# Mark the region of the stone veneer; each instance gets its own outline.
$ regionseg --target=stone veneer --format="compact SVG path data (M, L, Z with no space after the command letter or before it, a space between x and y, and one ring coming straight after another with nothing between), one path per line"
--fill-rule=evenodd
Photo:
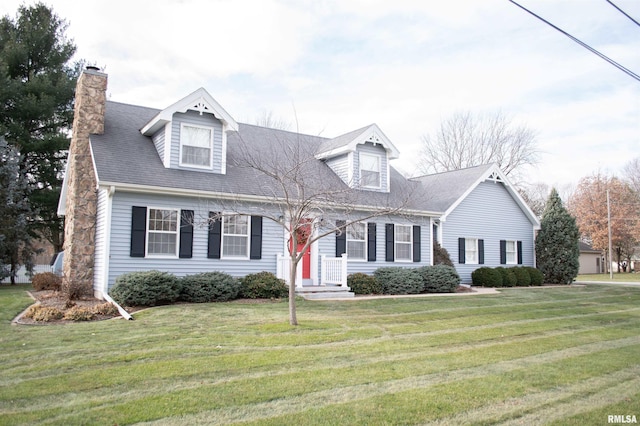
M90 151L89 140L91 134L102 134L104 130L104 117L106 101L107 75L89 67L79 77L76 88L72 137L69 150L67 174L67 187L65 221L65 233L63 273L65 283L83 287L87 294L93 294L93 278L95 243L95 231L97 200L96 178Z

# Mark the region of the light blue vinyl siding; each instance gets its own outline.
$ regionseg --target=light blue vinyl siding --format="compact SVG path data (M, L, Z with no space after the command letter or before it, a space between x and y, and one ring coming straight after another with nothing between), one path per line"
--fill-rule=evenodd
M359 272L371 275L377 269L381 267L402 267L413 268L430 265L431 264L430 229L430 222L429 218L416 217L413 221L408 221L406 217L398 217L388 218L371 218L367 223L372 222L376 222L376 261L356 260L352 260L348 261L347 266L348 275ZM387 262L385 259L385 223L394 223L400 225L420 226L421 240L421 262ZM329 257L335 257L336 247L336 237L334 233L318 241L318 256L323 254Z
M165 148L165 130L163 127L162 129L155 133L152 137L153 142L160 157L164 162Z
M201 115L197 112L193 111L188 111L185 113L175 113L173 117L171 133L171 153L170 160L171 168L176 168L196 170L204 172L222 173L222 123L211 114L205 113ZM182 123L208 127L212 127L214 132L213 139L213 169L210 171L197 168L192 168L181 166L179 162L180 158L180 132Z
M524 266L533 266L534 258L533 225L508 192L503 184L487 181L480 184L459 204L442 225L443 233L443 245L449 253L453 263L461 277L463 283L471 283L471 273L476 269L482 266L495 267L500 266L500 240L509 240L522 241ZM484 240L484 264L460 264L458 257L458 238L472 238Z
M136 271L157 270L170 272L178 276L210 271L222 271L237 277L262 271L276 272L276 254L283 251L284 232L280 225L267 219L263 219L262 248L262 258L253 260L245 259L207 259L208 231L207 217L209 211L224 211L224 207L213 202L194 198L117 192L113 195L109 277L109 286L113 285L117 277L122 274ZM188 259L172 258L140 258L130 257L131 224L132 206L187 210L194 210L193 257ZM251 208L246 211L251 214Z
M108 189L101 188L98 192L97 202L96 225L94 264L94 280L93 287L95 292L102 292L103 278L105 273L106 263L106 249L107 229L108 207Z
M348 154L345 154L332 158L326 160L326 164L340 177L340 179L348 185L351 185L352 183L349 178L349 163Z
M366 143L357 145L356 152L354 156L353 173L355 184L356 186L360 184L360 167L359 154L362 153L373 154L380 157L380 166L381 172L380 179L381 185L380 189L374 189L366 188L366 190L385 192L389 191L387 183L388 179L389 165L386 150L380 145L375 145L372 143L368 142Z

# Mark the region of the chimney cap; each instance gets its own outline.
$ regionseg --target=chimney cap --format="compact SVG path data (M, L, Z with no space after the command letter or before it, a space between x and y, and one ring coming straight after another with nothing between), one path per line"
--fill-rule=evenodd
M88 65L84 68L89 71L100 71L100 68L94 65Z

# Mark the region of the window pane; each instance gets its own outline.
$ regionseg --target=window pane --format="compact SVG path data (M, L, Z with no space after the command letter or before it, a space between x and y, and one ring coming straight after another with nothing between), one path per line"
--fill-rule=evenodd
M371 171L361 170L361 186L379 187L380 185L380 173Z
M210 148L211 135L211 131L210 129L187 126L186 125L182 127L182 144L191 146L195 147L206 148Z
M353 240L364 240L365 238L365 224L363 223L355 223L350 225L349 225L347 229L347 238Z
M396 241L401 242L411 242L411 227L409 226L396 226L395 233L396 231Z
M360 172L361 186L380 187L380 156L361 153L359 158L360 160Z
M224 223L224 234L236 234L244 235L248 234L248 216L232 216L228 217L225 217L223 221Z
M362 260L365 259L365 242L361 241L347 241L347 254L349 259L358 259Z
M170 233L161 233L149 232L148 237L148 254L157 254L176 255L176 234Z
M509 264L515 264L516 262L517 255L516 242L514 241L507 241L506 244L506 262Z
M194 127L184 125L181 129L182 159L182 163L185 164L200 166L211 166L212 134L212 130L204 128Z
M231 236L225 235L223 245L223 254L226 256L238 256L242 257L247 256L247 247L248 237L238 236Z
M471 239L467 238L465 241L465 256L466 262L471 264L478 263L477 243L477 239Z
M187 164L202 166L210 166L210 149L206 148L191 147L185 145L183 146L182 159L182 163Z
M411 254L412 249L411 244L397 242L396 245L396 260L412 260L412 252Z

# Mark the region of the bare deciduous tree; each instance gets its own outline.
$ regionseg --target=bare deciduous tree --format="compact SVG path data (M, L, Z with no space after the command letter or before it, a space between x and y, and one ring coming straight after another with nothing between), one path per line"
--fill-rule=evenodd
M257 116L254 122L256 125L260 126L274 129L287 130L291 130L292 126L290 122L282 118L274 116L273 111L262 110L259 116Z
M289 319L291 325L298 325L295 301L296 279L297 268L307 250L316 241L331 234L346 232L349 226L380 216L401 215L414 197L419 184L405 179L398 173L392 170L391 183L392 193L365 191L351 187L330 170L326 164L315 157L319 138L287 132L262 132L260 138L251 137L251 144L239 136L229 141L229 168L238 168L250 186L256 202L250 203L242 196L224 202L223 216L236 215L257 215L281 225L288 239L289 268Z
M640 194L640 157L636 157L624 166L623 175L625 179L634 191L638 194Z
M441 122L440 127L434 135L423 135L422 140L422 156L420 164L421 171L428 174L461 169L489 163L497 163L503 172L507 175L524 166L537 164L539 152L535 144L536 133L528 127L514 125L508 117L501 113L490 115L474 115L470 112L460 112L454 114L449 118Z

